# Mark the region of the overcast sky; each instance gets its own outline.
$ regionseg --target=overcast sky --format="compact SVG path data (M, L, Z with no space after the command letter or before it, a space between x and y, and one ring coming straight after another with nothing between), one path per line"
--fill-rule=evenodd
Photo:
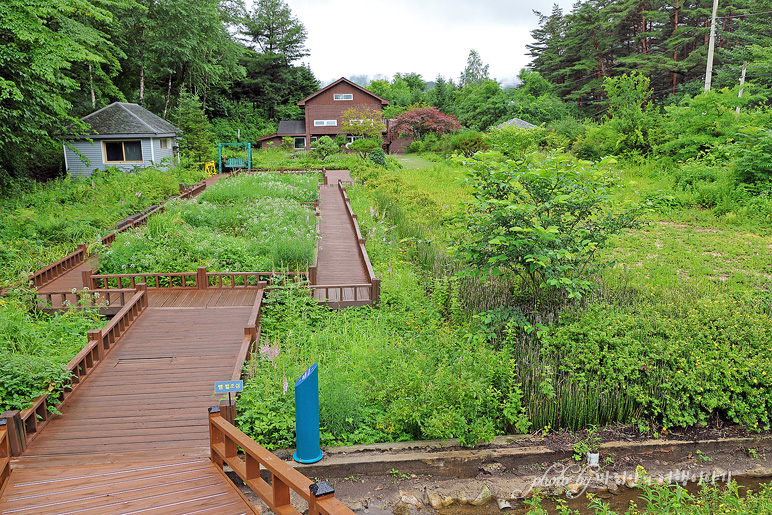
M308 32L307 47L312 53L304 60L317 78L325 84L344 76L381 74L391 77L396 73L419 73L425 81L433 81L438 74L457 82L472 48L479 53L484 63L489 65L489 74L505 86L512 85L519 70L529 63L526 46L531 40L530 31L539 26L533 8L548 14L555 2L568 12L573 0L542 1L530 0L285 0L295 16L304 24Z

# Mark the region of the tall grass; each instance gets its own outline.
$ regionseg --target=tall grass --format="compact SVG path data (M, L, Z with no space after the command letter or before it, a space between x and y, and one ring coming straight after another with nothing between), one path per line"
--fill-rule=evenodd
M203 177L203 173L176 168L171 170L148 168L134 173L127 173L117 170L99 171L89 178L74 179L67 177L50 181L44 184L29 182L25 188L13 191L11 195L0 198L0 263L0 288L25 279L28 274L53 262L75 250L76 244L93 242L121 219L134 214L179 192L179 182L193 182Z
M227 179L208 189L196 201L177 201L169 203L164 213L151 217L146 227L120 234L110 249L102 253L101 269L107 273L182 272L195 270L199 266L204 266L213 271L259 271L275 269L305 270L313 262L317 235L316 220L311 207L301 205L299 201L314 197L316 190L316 178L272 173Z

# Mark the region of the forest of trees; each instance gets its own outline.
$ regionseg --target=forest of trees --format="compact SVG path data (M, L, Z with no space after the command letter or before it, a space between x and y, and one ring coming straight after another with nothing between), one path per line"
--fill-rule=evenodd
M0 182L14 176L48 177L62 172L61 137L78 132L80 117L115 101L135 102L176 123L194 106L204 111L216 141L235 140L237 128L246 142L274 132L280 119L303 119L297 101L316 91L321 85L303 59L309 55L305 27L283 0L256 0L249 10L243 0L49 0L43 3L5 0L0 7ZM712 6L712 0L583 0L565 14L556 4L549 13L535 12L539 25L527 50L532 58L531 66L520 71L518 87L505 90L490 74L482 56L471 49L465 68L455 77L436 76L431 82L413 71L370 81L363 86L391 102L384 115L394 118L410 107L435 107L445 114L455 116L464 129L482 131L514 117L536 124L603 122L613 111L608 95L609 79L634 72L648 79L645 105L674 106L699 94L703 88ZM743 65L747 68L747 91L752 105L765 105L772 77L772 3L768 0L737 0L719 5L713 89L737 86Z
M257 0L249 11L242 0L53 0L44 2L5 0L0 7L0 178L30 174L36 176L61 172L61 136L77 133L80 117L115 101L135 102L164 117L168 117L185 94L200 104L210 119L223 118L219 129L230 135L229 121L239 120L252 131L249 137L272 132L279 117L297 115L295 103L319 88L319 82L300 60L307 55L305 29L282 0Z
M555 91L563 100L575 102L579 107L588 107L603 100L603 80L608 77L636 71L650 77L653 100L663 100L670 95L698 94L704 83L713 5L712 0L585 0L574 5L570 13L565 13L556 4L549 13L536 12L541 26L532 32L535 42L527 47L533 59L531 67L556 87ZM734 0L720 2L717 15L713 85L718 88L737 85L743 65L747 63L748 79L758 87L768 87L772 78L771 42L772 3L767 0Z

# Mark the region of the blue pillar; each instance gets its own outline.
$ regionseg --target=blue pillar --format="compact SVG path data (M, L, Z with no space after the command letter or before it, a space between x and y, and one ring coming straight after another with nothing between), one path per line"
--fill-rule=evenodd
M317 364L315 363L299 378L295 384L296 437L297 447L296 451L293 455L293 459L300 463L314 463L320 461L323 456L320 446L319 407L318 372Z

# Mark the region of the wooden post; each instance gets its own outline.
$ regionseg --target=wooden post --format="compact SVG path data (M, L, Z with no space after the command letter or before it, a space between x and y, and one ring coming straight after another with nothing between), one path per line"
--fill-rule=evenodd
M237 413L235 403L235 399L233 399L233 404L229 404L229 399L224 399L220 401L219 409L221 417L230 423L235 425L235 417Z
M205 267L198 267L197 270L196 284L198 290L208 289L207 268Z
M94 341L98 342L96 346L98 350L98 358L100 361L103 359L105 352L109 349L109 345L105 345L104 342L103 334L101 329L97 329L93 330L89 330L87 333L88 341Z
M381 280L378 278L373 278L371 284L371 301L374 306L379 304L380 296L380 284Z
M8 434L8 440L11 456L19 456L25 451L27 442L27 434L25 425L21 417L21 413L15 410L11 410L0 414L0 418L6 420L6 427Z
M85 244L78 244L77 247L78 251L82 253L83 259L84 262L86 258L87 250L88 246Z
M308 274L309 282L312 286L316 284L317 274L318 273L316 264L308 267Z
M10 477L10 456L11 458L7 428L7 423L6 419L0 419L0 496L1 496Z
M136 291L138 292L142 292L145 294L142 296L142 300L140 303L140 307L143 309L147 307L148 305L147 290L147 286L145 282L141 282L136 284Z
M310 496L308 504L309 511L309 515L319 515L319 512L317 502L333 497L334 497L334 489L325 481L321 481L309 485Z
M210 460L222 469L224 462L214 450L214 446L223 442L223 436L221 431L215 428L211 422L213 419L221 417L220 407L216 406L208 409L210 441Z
M90 289L96 289L92 284L92 279L93 271L91 270L83 270L81 274L82 278L83 286Z
M272 511L279 513L285 511L280 508L290 505L290 490L286 483L283 482L281 478L274 474L272 477L272 485L273 503L274 505Z

